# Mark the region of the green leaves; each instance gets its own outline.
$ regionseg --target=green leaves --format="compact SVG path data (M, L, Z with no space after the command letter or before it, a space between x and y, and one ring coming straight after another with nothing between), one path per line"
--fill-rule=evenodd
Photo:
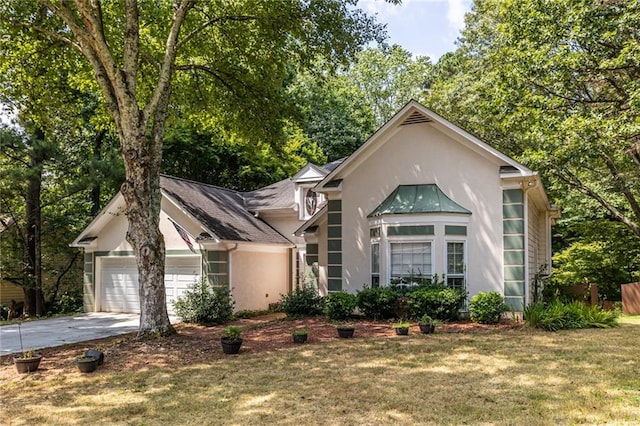
M640 209L637 204L640 191L639 147L640 113L638 94L640 75L640 50L638 46L640 6L637 2L578 2L562 0L552 2L477 0L473 12L468 17L458 51L443 58L436 66L436 79L427 103L435 109L501 150L542 173L552 198L565 205L585 203L582 215L592 213L594 208L623 223L636 235L640 235ZM585 196L594 201L585 202Z

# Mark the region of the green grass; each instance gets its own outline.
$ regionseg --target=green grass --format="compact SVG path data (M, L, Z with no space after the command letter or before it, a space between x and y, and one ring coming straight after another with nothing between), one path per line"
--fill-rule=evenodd
M640 321L622 325L618 328L546 332L529 329L488 334L460 334L412 335L402 338L336 340L325 344L307 345L269 353L246 354L179 368L120 373L71 374L17 377L0 385L1 407L5 424L78 424L150 425L181 424L185 425L340 424L509 424L513 425L586 424L636 424L640 418L640 360L638 356Z
M619 317L619 322L622 324L636 324L640 325L640 315L626 315L624 314Z

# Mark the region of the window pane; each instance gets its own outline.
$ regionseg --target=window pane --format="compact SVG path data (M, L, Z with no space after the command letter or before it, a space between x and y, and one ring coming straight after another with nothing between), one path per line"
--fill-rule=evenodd
M460 242L448 242L447 245L447 274L464 274L464 243Z
M462 277L456 277L448 276L447 279L447 285L452 288L457 288L464 289L465 287L464 282L464 278Z
M380 270L379 265L379 256L380 258L379 244L377 243L371 243L371 267L372 273L379 273Z
M425 242L419 242L415 243L390 243L391 255L391 272L392 278L398 279L403 277L418 276L430 276L432 272L431 267L431 243Z
M465 283L464 245L464 242L447 242L447 275L446 280L449 287L462 289L466 288Z

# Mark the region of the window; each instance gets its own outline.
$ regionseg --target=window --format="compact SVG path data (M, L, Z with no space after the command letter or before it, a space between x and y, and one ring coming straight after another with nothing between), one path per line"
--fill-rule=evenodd
M464 242L447 242L447 270L446 277L448 286L454 288L458 288L465 289L465 277Z
M422 278L431 278L432 271L431 256L431 242L390 242L391 262L391 283L400 284L405 284L420 283Z
M376 242L371 242L371 287L380 287L380 245L378 241L374 241Z

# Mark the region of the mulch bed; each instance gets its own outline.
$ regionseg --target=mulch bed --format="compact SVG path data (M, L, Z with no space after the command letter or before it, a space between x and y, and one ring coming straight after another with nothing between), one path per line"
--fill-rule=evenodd
M137 340L135 333L41 350L43 360L38 371L21 377L66 374L79 374L74 360L88 349L99 349L105 353L105 364L99 367L100 372L124 372L145 369L178 367L188 363L204 359L213 360L226 357L222 352L219 340L223 328L228 324L210 327L179 323L176 327L177 334L169 337ZM323 317L315 317L290 320L283 319L283 315L276 314L265 317L238 320L230 324L246 327L242 334L244 342L240 353L257 353L277 350L294 346L291 335L292 330L305 329L309 331L309 337L306 344L317 344L338 339L335 324L329 322ZM449 323L438 326L437 333L478 333L518 329L523 325L507 320L495 325L485 325L464 321ZM353 322L356 339L396 336L390 322L358 320ZM0 357L0 383L17 378L11 355ZM410 333L421 333L415 323L411 328Z

